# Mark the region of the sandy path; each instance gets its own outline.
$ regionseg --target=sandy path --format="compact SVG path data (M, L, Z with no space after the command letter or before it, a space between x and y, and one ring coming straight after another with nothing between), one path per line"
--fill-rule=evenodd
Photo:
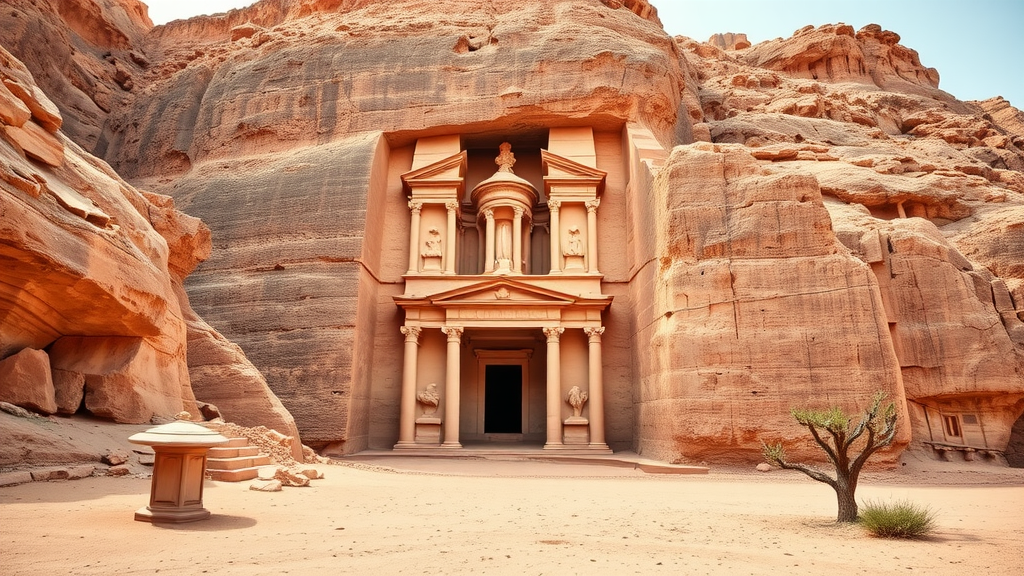
M0 573L10 576L48 574L236 574L249 576L287 574L508 574L512 575L677 574L862 574L999 575L1024 574L1024 484L990 486L917 486L866 481L858 492L859 498L909 498L939 511L939 530L926 541L890 541L869 537L859 527L834 525L835 496L825 485L783 473L694 476L649 476L631 470L529 462L457 462L427 470L398 473L372 466L320 466L327 476L312 488L290 488L271 494L248 491L248 483L207 482L205 504L215 514L210 521L176 526L156 526L132 520L134 510L148 502L149 480L101 478L0 488Z

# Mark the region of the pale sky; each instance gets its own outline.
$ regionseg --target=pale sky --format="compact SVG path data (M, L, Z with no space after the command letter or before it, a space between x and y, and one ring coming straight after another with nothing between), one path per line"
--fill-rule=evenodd
M752 43L790 35L804 26L843 22L857 29L874 22L901 35L901 44L918 51L923 65L939 69L940 88L963 100L980 100L1000 95L1024 110L1024 0L652 0L667 31L674 35L683 35L702 41L719 32L745 33ZM149 15L156 25L200 14L213 14L252 4L254 0L142 0L150 6Z

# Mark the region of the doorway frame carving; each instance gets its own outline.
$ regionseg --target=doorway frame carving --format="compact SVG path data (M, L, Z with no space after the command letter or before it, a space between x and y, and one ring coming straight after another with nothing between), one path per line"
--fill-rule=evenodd
M522 406L520 439L528 433L529 419L529 377L530 363L534 350L530 349L478 349L474 350L477 360L477 377L476 381L478 402L477 409L477 421L479 429L475 432L488 440L490 435L484 432L486 424L484 420L486 401L486 366L491 365L517 365L521 366L522 379L521 386Z

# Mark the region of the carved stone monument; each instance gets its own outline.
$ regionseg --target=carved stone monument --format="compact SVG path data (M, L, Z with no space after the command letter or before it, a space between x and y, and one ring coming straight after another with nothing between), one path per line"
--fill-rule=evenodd
M582 416L583 408L589 398L588 393L583 391L577 386L573 386L568 392L566 400L573 409L573 415L564 421L563 436L563 443L568 445L571 444L589 444L589 420Z
M430 383L426 390L417 394L417 400L423 408L424 414L416 419L415 442L427 444L441 444L441 428L442 420L435 415L440 402L440 397L437 391L437 383Z

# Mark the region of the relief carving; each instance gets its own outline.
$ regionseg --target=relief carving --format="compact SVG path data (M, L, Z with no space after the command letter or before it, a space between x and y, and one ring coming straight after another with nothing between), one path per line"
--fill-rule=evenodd
M434 257L439 258L443 255L442 248L442 242L440 232L435 226L429 229L429 235L427 239L424 243L424 248L421 254L424 258L429 258Z
M499 166L498 172L514 173L512 167L516 161L514 155L511 151L511 143L505 142L499 146L499 154L495 159L495 163Z
M573 410L573 418L581 418L583 407L589 398L588 393L583 391L577 386L573 386L569 391L566 400L569 403Z
M427 417L433 417L439 405L440 396L437 392L437 386L435 382L428 385L426 390L417 394L417 400L423 405L424 413L423 415Z
M563 254L566 256L583 256L583 250L580 229L576 226L572 226L569 230L569 236L566 248Z

